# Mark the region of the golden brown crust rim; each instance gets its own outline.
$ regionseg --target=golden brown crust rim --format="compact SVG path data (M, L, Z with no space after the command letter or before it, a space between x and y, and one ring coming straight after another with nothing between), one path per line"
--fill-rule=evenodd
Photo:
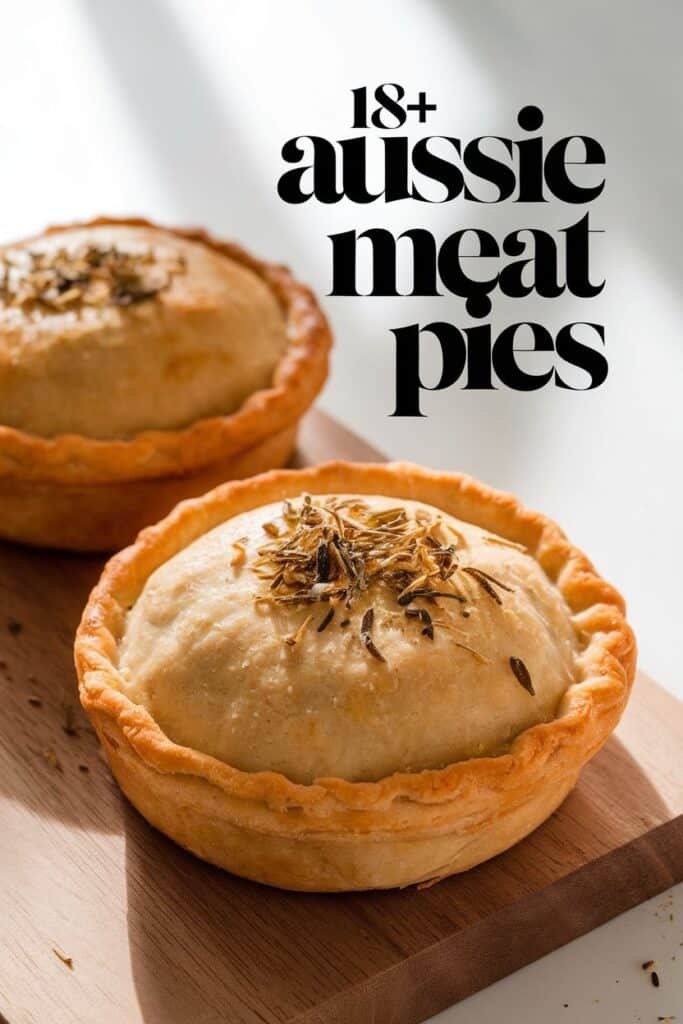
M623 599L551 520L526 508L512 496L491 489L468 476L435 472L405 463L370 465L333 462L309 469L273 471L249 480L222 485L201 498L181 503L164 521L141 532L136 543L110 560L85 609L77 635L75 651L82 703L106 740L107 722L115 723L134 754L155 770L205 781L224 804L225 816L257 830L289 834L372 833L375 839L388 834L407 836L437 833L455 820L468 820L472 826L554 777L561 779L575 773L601 747L617 723L626 704L635 673L636 650L633 632L625 620ZM506 755L466 760L439 770L395 774L374 782L350 782L337 778L323 778L310 785L296 784L277 772L245 773L204 754L172 743L143 708L132 703L117 687L117 641L123 628L126 610L135 601L151 572L202 534L232 515L304 491L315 493L375 493L423 501L526 546L566 598L582 643L578 681L567 690L554 721L527 729L515 739Z
M272 387L255 392L231 415L203 418L180 430L149 430L125 440L97 440L74 434L45 438L0 424L0 476L70 483L97 483L181 475L255 446L265 438L297 420L318 394L327 376L331 333L326 319L310 289L295 280L287 268L255 258L234 242L218 240L202 229L166 228L141 218L103 218L50 227L45 234L76 227L111 225L158 228L190 241L199 242L256 272L274 292L284 312L289 345L277 368Z

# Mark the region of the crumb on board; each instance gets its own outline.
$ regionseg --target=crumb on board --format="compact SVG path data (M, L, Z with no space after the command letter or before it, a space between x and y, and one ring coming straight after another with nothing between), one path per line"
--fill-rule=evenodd
M67 733L68 736L78 736L78 730L76 726L76 711L74 707L74 702L66 691L61 694L60 706L61 710L61 725L62 731Z
M67 701L63 701L61 706L63 718L62 725L62 729L68 736L78 736L78 730L75 723L75 712L73 704Z
M64 953L59 947L53 945L52 950L55 955L69 970L73 971L74 969L73 958Z
M52 748L46 748L43 752L44 759L53 770L59 772L64 772L60 761L54 749Z

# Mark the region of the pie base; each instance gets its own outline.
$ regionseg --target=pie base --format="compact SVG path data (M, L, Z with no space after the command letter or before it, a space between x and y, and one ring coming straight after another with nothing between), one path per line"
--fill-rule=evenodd
M284 465L292 454L298 423L318 395L326 379L331 338L330 328L312 292L293 278L287 268L254 258L238 245L213 238L202 230L166 229L184 239L202 243L258 274L274 293L283 311L289 345L275 371L272 387L252 393L233 414L200 419L182 429L145 431L127 440L98 440L75 434L45 438L0 424L0 537L37 545L85 551L110 551L132 541L140 528L166 515L180 499L199 494L225 480L240 478ZM61 225L48 230L57 232L68 226L95 226L113 224L154 227L148 220L102 218L79 225Z
M150 768L135 754L122 731L105 716L90 715L105 751L111 770L124 794L149 823L199 858L241 877L278 888L297 891L336 892L399 888L411 885L435 883L453 874L461 873L503 852L530 834L556 810L577 782L579 771L557 777L551 773L530 795L525 789L486 822L469 823L463 814L446 833L420 834L403 839L391 834L324 834L314 837L262 832L244 823L211 793L187 780L180 793L177 779Z
M466 476L432 472L409 464L360 465L338 462L309 469L273 472L242 482L225 484L199 499L182 504L158 525L142 532L135 545L111 559L90 599L77 634L75 650L81 700L97 731L116 778L129 799L151 823L198 856L242 876L279 887L311 891L364 890L430 882L467 869L508 848L532 831L557 808L576 782L583 765L600 749L618 722L626 704L635 673L636 647L620 595L548 518L524 508L515 498L492 490ZM320 778L310 785L296 783L276 772L244 772L199 751L173 744L142 705L134 704L124 693L117 665L127 610L136 601L152 571L200 536L231 516L302 492L376 494L424 502L527 548L565 598L580 642L576 681L569 686L553 720L524 729L501 756L472 758L438 769L393 774L375 782L351 782L338 778Z
M181 500L199 495L227 480L241 479L286 465L294 454L298 430L298 422L274 434L247 450L178 477L170 476L95 484L15 479L0 476L0 536L12 541L38 546L80 551L115 551L131 543L142 528L160 519Z

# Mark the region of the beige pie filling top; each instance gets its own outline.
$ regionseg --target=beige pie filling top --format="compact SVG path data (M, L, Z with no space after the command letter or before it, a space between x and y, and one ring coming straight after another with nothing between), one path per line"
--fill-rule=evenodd
M476 756L500 754L523 729L554 718L561 696L576 677L577 642L568 606L534 559L520 547L423 504L386 498L326 495L262 507L235 517L210 531L154 571L128 615L119 657L122 686L130 699L145 706L172 741L214 756L244 771L275 770L302 784L331 775L353 781L376 780L394 772L435 768Z
M177 429L204 417L233 413L251 393L272 384L273 373L287 346L284 318L273 292L252 270L205 245L154 227L108 224L64 229L0 251L0 423L43 437L74 433L97 439L124 439L149 429Z

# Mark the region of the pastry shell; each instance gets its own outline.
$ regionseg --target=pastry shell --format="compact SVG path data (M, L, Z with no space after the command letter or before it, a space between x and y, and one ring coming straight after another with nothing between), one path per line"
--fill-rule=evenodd
M234 243L219 240L200 229L165 228L178 237L203 244L254 271L272 289L284 313L289 344L275 371L272 387L254 392L233 414L203 418L181 429L144 431L127 440L100 440L70 433L48 439L0 424L0 537L32 544L77 550L113 550L131 542L141 528L165 515L180 499L196 495L228 479L243 478L286 463L294 451L299 420L317 396L326 379L331 338L330 328L312 292L294 278L286 267L259 260ZM118 219L100 218L92 221L49 228L47 234L70 227L92 227L109 224L148 227L157 226L141 218Z
M556 809L576 783L581 767L602 747L623 712L634 677L636 652L634 636L625 619L623 599L549 518L524 508L516 498L493 490L467 476L434 472L407 464L368 465L334 462L310 469L271 472L254 479L222 485L199 499L183 502L164 521L142 532L134 545L111 559L89 600L77 634L75 652L81 700L98 733L113 772L126 795L147 820L197 856L250 879L294 890L341 891L396 887L435 880L465 870L508 848L532 831ZM298 784L275 772L245 773L201 752L176 745L161 730L147 711L122 694L117 673L118 645L124 629L127 609L135 602L151 572L197 538L233 515L301 492L376 494L424 502L524 546L564 595L580 640L577 681L568 688L554 720L522 731L502 756L474 758L436 770L394 774L375 782L351 782L338 778L322 778L310 785Z

